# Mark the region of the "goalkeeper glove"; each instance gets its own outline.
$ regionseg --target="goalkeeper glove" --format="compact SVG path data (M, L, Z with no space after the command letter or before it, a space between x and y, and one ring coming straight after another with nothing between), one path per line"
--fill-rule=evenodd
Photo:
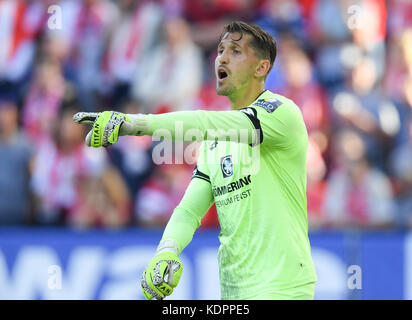
M177 254L176 246L168 247L169 240L161 242L155 256L144 271L141 278L141 287L143 294L148 301L154 298L161 300L172 294L173 290L177 285L181 277L183 270L183 266Z
M97 148L102 146L105 147L109 146L117 142L119 136L130 135L143 135L148 128L148 123L147 116L140 114L131 115L113 111L105 111L100 113L90 112L92 113L84 112L79 112L74 115L73 119L76 123L83 124L93 124L93 128L87 135L85 140L87 145Z

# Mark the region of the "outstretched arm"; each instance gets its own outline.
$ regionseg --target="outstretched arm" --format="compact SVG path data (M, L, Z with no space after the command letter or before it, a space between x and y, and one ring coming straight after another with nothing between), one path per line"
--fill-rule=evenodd
M232 142L246 143L252 146L258 145L265 140L265 144L277 148L288 148L307 135L302 115L298 107L291 101L279 96L267 102L258 102L248 107L239 110L223 111L209 111L201 110L173 112L162 114L126 114L110 111L99 113L77 113L73 119L78 123L93 123L93 128L87 136L86 143L92 147L108 146L116 142L119 135L155 135L161 138L183 141L224 140L228 139Z
M86 113L82 112L75 114L73 118L75 122L83 124L88 123L93 124L93 128L86 137L86 143L92 147L108 146L116 142L119 136L128 135L144 135L170 137L171 140L190 141L214 140L218 139L234 141L255 145L260 143L262 139L262 135L259 120L253 112L246 112L248 108L237 111L207 111L201 110L173 112L162 114L123 114L118 112L108 111L100 113Z

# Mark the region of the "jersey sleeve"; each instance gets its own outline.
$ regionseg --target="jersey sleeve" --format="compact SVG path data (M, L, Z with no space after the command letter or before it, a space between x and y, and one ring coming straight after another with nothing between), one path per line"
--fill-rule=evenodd
M240 110L222 111L208 111L202 110L174 112L156 115L149 115L149 126L148 135L159 135L166 139L186 141L221 140L228 140L242 143L246 143L252 146L263 144L281 148L287 147L294 143L299 139L307 135L306 129L300 109L291 101L281 96L277 98L271 97L268 99L259 99L249 106Z
M212 141L216 140L225 141L229 140L233 142L235 141L240 143L257 144L256 128L244 114L238 110L224 111L215 111L196 110L192 111L180 111L154 115L152 114L148 115L149 128L146 134L166 139L191 142L192 141L202 141L207 140Z
M259 100L250 106L241 110L249 119L255 128L259 135L258 141L264 145L279 148L287 148L302 141L302 138L307 137L307 132L300 109L291 101L287 99L279 99L274 98L270 99L263 99Z
M174 240L177 245L178 255L190 243L196 230L200 225L202 219L212 205L214 200L211 187L210 180L207 175L196 168L193 173L191 182L189 184L181 201L174 211L164 231L161 241L170 240Z

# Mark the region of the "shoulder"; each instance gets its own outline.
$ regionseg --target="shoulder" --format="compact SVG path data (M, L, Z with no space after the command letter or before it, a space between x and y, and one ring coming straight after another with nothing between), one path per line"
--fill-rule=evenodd
M274 93L268 90L266 90L247 108L252 108L256 109L259 114L265 115L269 114L275 116L288 116L294 118L298 120L303 120L301 111L297 105L290 99L286 97L279 94Z
M275 121L280 123L284 125L291 130L302 129L306 128L304 122L302 113L299 107L290 99L286 97L279 94L274 93L268 90L264 91L249 107L255 109L260 120L265 120L271 122Z

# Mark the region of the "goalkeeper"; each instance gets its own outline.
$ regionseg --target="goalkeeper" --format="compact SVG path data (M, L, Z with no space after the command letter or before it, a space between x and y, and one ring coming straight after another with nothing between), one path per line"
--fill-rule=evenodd
M313 299L316 276L311 254L308 233L306 186L306 154L308 143L307 131L300 110L291 100L265 89L265 80L273 65L276 55L276 44L272 37L257 26L238 21L226 25L220 38L215 65L217 94L229 97L232 111L184 111L155 115L129 114L107 111L100 113L77 113L73 119L79 123L93 123L93 127L86 138L86 143L93 147L108 146L116 142L120 135L154 135L157 129L166 129L175 138L193 136L185 134L197 129L203 141L200 147L198 161L191 181L180 203L175 209L165 229L154 257L148 265L141 278L141 287L146 299L162 299L171 294L178 283L184 268L178 256L190 242L204 215L212 204L216 204L221 231L219 235L220 245L218 253L219 270L222 299ZM211 130L215 132L225 132L229 129L238 133L246 132L245 139L226 140L227 135L208 134ZM252 161L243 161L259 150L259 156ZM175 124L179 122L184 133L178 133Z

